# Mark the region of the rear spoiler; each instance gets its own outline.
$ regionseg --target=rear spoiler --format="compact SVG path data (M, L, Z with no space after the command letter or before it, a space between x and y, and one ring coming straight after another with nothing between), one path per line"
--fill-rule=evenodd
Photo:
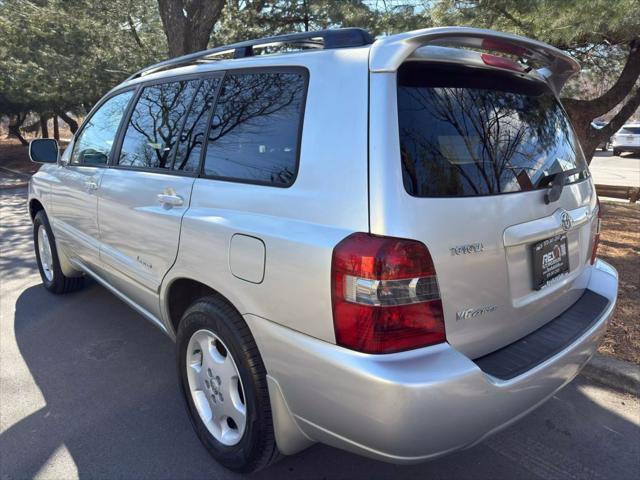
M539 74L543 76L557 94L568 79L580 71L580 65L575 59L562 51L544 43L521 36L489 30L464 27L438 27L412 31L382 38L374 42L371 48L369 62L370 72L395 72L403 62L411 56L418 48L429 45L439 46L477 48L511 54L535 62Z

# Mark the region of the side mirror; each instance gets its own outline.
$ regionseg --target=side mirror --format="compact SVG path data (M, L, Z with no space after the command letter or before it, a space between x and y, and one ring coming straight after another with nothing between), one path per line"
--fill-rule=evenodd
M59 155L59 151L58 142L54 139L35 139L30 142L29 147L29 156L32 162L39 163L57 163Z

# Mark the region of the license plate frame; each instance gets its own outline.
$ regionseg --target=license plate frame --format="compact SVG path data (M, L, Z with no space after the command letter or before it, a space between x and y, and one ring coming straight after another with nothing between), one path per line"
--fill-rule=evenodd
M566 233L562 233L535 243L531 246L532 256L532 267L533 286L535 290L540 290L549 284L549 282L570 271L569 258L568 241Z

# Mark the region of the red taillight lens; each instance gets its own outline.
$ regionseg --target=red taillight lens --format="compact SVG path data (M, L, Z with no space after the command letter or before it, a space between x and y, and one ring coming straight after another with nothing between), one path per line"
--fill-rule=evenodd
M337 343L344 347L368 353L390 353L440 343L446 341L441 300L432 258L426 246L417 241L370 235L365 233L355 233L341 241L334 249L332 263L332 295L334 324Z
M594 264L597 256L597 250L599 245L601 226L602 214L602 210L601 205L598 198L596 207L597 211L597 215L596 220L595 233L592 242L591 264Z
M525 68L516 62L504 57L497 56L489 54L483 53L481 57L483 61L486 65L501 68L507 69L519 72L525 72Z
M481 48L487 50L491 50L499 52L508 53L516 55L520 57L526 56L528 53L527 49L502 40L489 38L485 38L481 44Z

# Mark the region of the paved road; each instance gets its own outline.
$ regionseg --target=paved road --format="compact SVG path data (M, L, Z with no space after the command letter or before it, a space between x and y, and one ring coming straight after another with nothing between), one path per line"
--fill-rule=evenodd
M640 155L634 154L624 153L620 156L613 156L611 151L606 152L597 152L591 162L590 169L596 184L620 186L625 186L640 187Z
M61 479L85 478L168 479L240 478L220 468L204 451L191 428L177 386L172 343L154 327L95 283L72 295L56 297L43 290L37 275L30 237L30 225L24 210L24 190L0 191L0 242L0 479L44 478ZM320 445L286 459L251 479L345 478L362 479L414 478L427 479L632 479L640 472L640 400L607 389L579 378L524 420L472 449L426 464L402 467L380 463Z

